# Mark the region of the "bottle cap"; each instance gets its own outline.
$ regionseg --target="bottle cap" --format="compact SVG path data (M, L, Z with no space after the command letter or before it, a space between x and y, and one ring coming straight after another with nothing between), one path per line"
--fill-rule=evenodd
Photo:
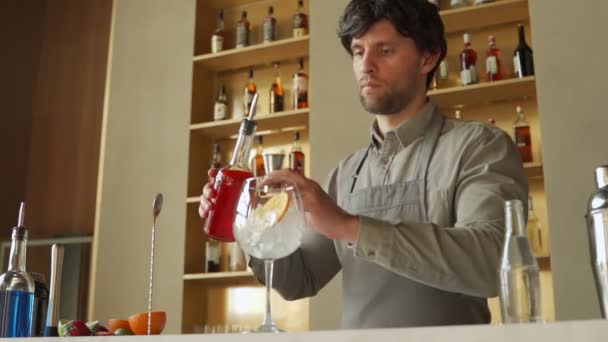
M468 33L464 33L463 37L464 39L465 44L468 43L472 42L471 41L470 34Z

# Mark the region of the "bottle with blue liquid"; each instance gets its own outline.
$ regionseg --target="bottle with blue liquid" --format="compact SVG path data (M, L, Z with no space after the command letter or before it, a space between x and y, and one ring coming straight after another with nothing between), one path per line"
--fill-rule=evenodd
M0 276L0 337L31 337L35 284L32 278L26 271L27 230L23 227L24 205L25 204L21 203L18 224L13 230L8 271Z

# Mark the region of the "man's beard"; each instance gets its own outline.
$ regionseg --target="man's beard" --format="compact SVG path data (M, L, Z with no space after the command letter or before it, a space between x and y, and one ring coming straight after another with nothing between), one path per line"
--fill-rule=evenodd
M411 95L402 93L398 94L390 92L379 97L376 101L370 102L367 101L364 95L360 93L360 101L365 110L372 114L381 115L393 115L398 113L406 107L410 103L412 99Z

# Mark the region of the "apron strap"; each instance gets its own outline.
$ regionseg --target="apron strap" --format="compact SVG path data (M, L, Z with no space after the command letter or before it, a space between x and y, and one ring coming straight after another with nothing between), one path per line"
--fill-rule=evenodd
M438 108L432 113L433 117L427 128L417 164L417 178L421 185L420 188L421 192L419 195L422 214L426 222L428 222L427 197L427 191L426 193L428 170L436 146L442 131L445 119L440 113Z
M356 185L358 177L363 166L369 154L372 145L370 144L367 148L358 165L354 175L352 177L352 181L350 191L351 195Z

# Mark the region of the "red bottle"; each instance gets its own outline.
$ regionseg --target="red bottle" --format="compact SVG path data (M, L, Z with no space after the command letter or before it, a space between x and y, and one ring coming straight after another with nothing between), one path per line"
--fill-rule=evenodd
M502 79L501 64L500 55L501 51L496 46L496 41L494 36L490 35L488 38L489 44L488 50L486 52L486 72L488 81L496 81Z
M471 42L470 34L466 33L464 35L464 48L460 54L461 70L461 84L466 85L478 83L478 75L476 67L477 57L477 53L472 49Z
M236 210L237 203L241 190L242 185L247 178L253 177L253 173L248 166L248 159L256 127L255 121L248 119L244 119L241 124L237 141L230 164L219 171L215 179L214 188L217 194L215 206L210 212L205 224L204 229L208 236L216 240L224 242L231 242L235 241L233 233L233 222Z

